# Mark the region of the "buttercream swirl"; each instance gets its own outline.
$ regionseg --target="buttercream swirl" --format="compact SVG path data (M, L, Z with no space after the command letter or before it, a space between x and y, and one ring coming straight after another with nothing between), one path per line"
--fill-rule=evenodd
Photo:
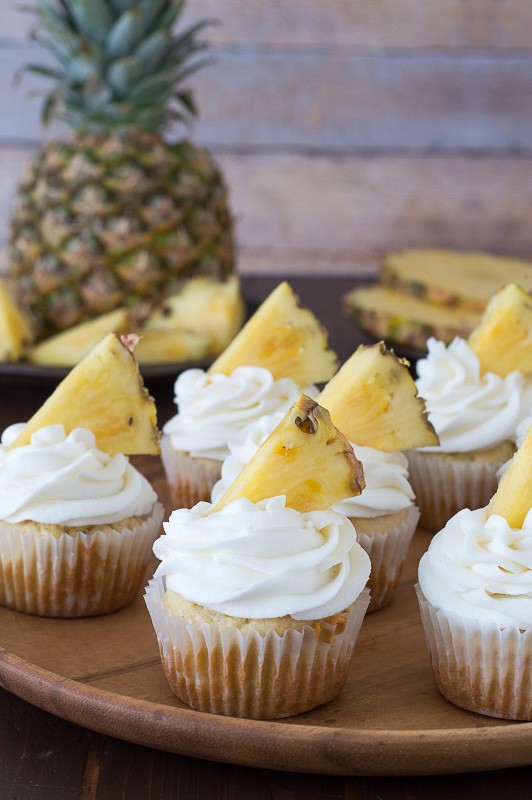
M490 372L481 374L479 359L464 339L455 338L449 346L431 337L428 341L428 356L417 363L418 378L416 382L419 395L424 398L430 419L440 439L440 446L422 448L426 451L466 452L487 449L514 438L516 428L520 421L529 413L532 399L530 386L524 375L516 371L502 377Z
M111 456L97 449L95 437L90 430L78 428L66 435L63 425L50 425L37 430L32 436L29 444L8 450L7 446L15 440L20 425L8 427L4 432L0 449L0 518L6 522L15 523L26 521L73 526L105 524L121 521L129 517L150 513L157 498L149 483L130 463L126 456L119 454Z
M517 624L522 630L532 626L532 509L528 514L521 529L512 529L501 515L488 515L487 508L472 510L464 509L456 514L432 540L419 565L419 581L422 592L432 605L466 616L489 620L502 624Z
M242 497L213 514L211 503L202 502L190 509L177 509L164 524L165 534L154 543L154 553L162 561L155 574L165 576L166 587L191 601L230 616L257 619L282 617L288 615L295 619L320 619L343 611L353 603L365 586L370 572L369 557L357 542L354 528L346 518L331 510L302 513L285 506L285 496L280 496L253 503Z
M364 475L366 485L361 494L341 501L333 506L334 510L349 517L375 517L401 511L411 506L414 501L414 494L408 479L408 461L402 453L391 453L380 451L374 448L352 444L356 457L363 463ZM228 444L230 455L223 461L220 480L214 487L212 493L213 503L217 501L238 476L244 467L282 418L282 414L278 413L263 418L248 426L236 435Z
M202 456L222 461L228 454L227 441L240 429L264 415L270 414L279 409L286 411L302 391L294 381L289 378L275 380L271 372L265 368L244 366L235 369L230 375L218 374L211 375L199 369L186 370L178 378L175 384L175 399L179 412L164 425L163 432L169 436L173 447L177 450L189 453L193 456ZM303 391L315 395L315 387L306 387Z

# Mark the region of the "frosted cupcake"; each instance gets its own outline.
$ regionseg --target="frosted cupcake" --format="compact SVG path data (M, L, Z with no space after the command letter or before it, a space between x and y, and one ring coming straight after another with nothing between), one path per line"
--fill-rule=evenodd
M242 428L264 415L287 409L296 399L302 388L308 394L314 391L309 384L328 380L336 369L336 356L327 346L326 333L309 310L299 307L297 299L287 283L281 283L267 298L229 346L218 358L207 372L200 370L188 370L177 378L175 386L176 415L164 425L161 446L163 464L174 506L190 506L201 500L208 500L213 486L220 477L222 461L228 454L227 442Z
M530 382L525 375L516 370L503 377L492 372L482 373L479 359L465 340L457 338L448 346L434 339L428 340L428 356L417 363L418 378L416 382L419 393L425 400L430 420L439 436L440 445L408 452L410 477L421 513L420 523L423 528L431 532L441 529L447 520L462 508L479 508L486 505L497 488L497 471L512 455L515 450L514 440L517 427L530 412L532 397Z
M457 513L432 540L427 552L420 561L418 595L425 635L438 688L447 699L466 709L491 716L520 720L532 720L532 563L532 427L526 439L514 458L489 506L474 510L464 509Z
M371 592L371 599L368 612L378 610L389 603L398 584L420 513L414 501L414 495L408 479L408 463L403 453L388 453L369 447L362 447L351 443L356 457L363 463L365 486L361 493L342 500L332 506L333 510L349 518L356 529L357 540L370 557L372 568L368 586ZM282 418L282 414L278 413L269 417L264 417L240 432L229 444L230 455L223 461L220 481L213 487L212 500L215 504L238 476Z
M119 338L110 333L69 373L27 423L9 427L4 433L0 450L0 603L16 610L45 616L74 617L107 613L131 603L142 583L152 543L159 531L163 510L147 480L130 464L126 454L158 454L158 434L155 405L143 385L133 353L137 336Z
M346 441L332 426L326 412L309 399L300 399L248 464L245 471L215 505L203 501L191 509L177 509L164 525L165 533L153 546L161 563L147 589L146 602L156 631L162 662L170 687L181 700L196 709L235 716L266 719L301 713L334 698L344 685L358 634L370 598L366 585L370 569L369 557L358 544L352 523L328 507L340 496L353 493L362 482L361 469ZM280 484L286 489L284 495L275 494Z

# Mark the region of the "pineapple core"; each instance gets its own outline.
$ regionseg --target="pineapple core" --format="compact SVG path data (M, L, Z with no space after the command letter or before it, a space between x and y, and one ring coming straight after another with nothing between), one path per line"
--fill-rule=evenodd
M94 434L98 448L112 455L122 453L126 455L141 454L155 454L159 452L159 435L157 427L155 403L144 386L133 352L137 337L132 335L119 338L113 332L104 338L63 380L41 407L26 424L11 447L17 447L29 443L32 434L40 428L54 424L63 424L67 434L77 427L89 428Z
M518 370L525 374L532 374L532 295L516 284L508 284L491 298L479 324L469 336L468 343L479 358L482 372L492 372L504 377L514 370Z
M531 423L524 441L515 454L501 480L495 494L488 505L488 515L497 514L503 516L512 528L520 529L532 505L532 425Z
M253 502L280 495L286 495L286 505L301 512L326 509L341 499L360 494L365 485L362 466L355 456L352 448L345 436L332 424L328 411L320 406L317 402L302 394L283 419L257 451L234 482L220 499L213 510L217 511L237 499L244 497Z
M417 394L417 388L408 370L408 362L395 356L391 350L387 350L383 342L370 346L361 345L327 384L319 396L318 401L328 409L334 424L338 426L350 441L361 446L370 446L383 451L391 452L438 444L438 437L428 419L424 401Z
M271 293L229 345L210 367L209 374L222 373L228 375L239 366L261 366L270 370L275 378L291 377L300 387L312 382L322 383L330 379L337 369L336 354L328 348L326 332L310 310L300 307L297 298L288 283L283 282Z

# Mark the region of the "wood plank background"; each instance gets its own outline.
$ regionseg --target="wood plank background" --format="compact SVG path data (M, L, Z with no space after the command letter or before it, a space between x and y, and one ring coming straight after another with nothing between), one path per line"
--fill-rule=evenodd
M236 220L241 272L315 273L351 273L374 270L384 251L411 246L444 246L532 256L532 4L527 0L374 0L356 3L350 0L188 0L187 20L205 16L218 18L221 23L208 31L216 63L198 75L195 82L201 113L194 137L216 155L226 173ZM59 133L59 128L42 129L39 122L38 82L27 77L17 87L12 80L24 63L45 57L26 37L33 17L19 11L19 0L4 0L0 13L0 243L6 240L9 205L25 160L44 138Z

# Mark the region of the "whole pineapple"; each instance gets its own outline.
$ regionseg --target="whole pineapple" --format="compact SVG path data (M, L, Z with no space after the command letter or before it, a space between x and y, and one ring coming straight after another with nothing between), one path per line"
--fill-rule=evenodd
M221 171L206 151L188 141L166 142L161 133L171 121L185 122L197 112L190 90L183 88L183 81L206 62L196 55L207 46L200 34L209 21L203 20L176 35L172 30L184 7L184 0L39 0L42 30L34 35L58 62L53 69L28 66L56 81L44 104L43 120L54 117L67 122L74 132L70 141L49 141L30 164L15 199L11 228L9 272L21 304L31 313L36 335L40 338L122 305L137 306L141 315L149 310L151 303L175 291L191 276L203 275L221 279L233 270L234 260L231 217Z

